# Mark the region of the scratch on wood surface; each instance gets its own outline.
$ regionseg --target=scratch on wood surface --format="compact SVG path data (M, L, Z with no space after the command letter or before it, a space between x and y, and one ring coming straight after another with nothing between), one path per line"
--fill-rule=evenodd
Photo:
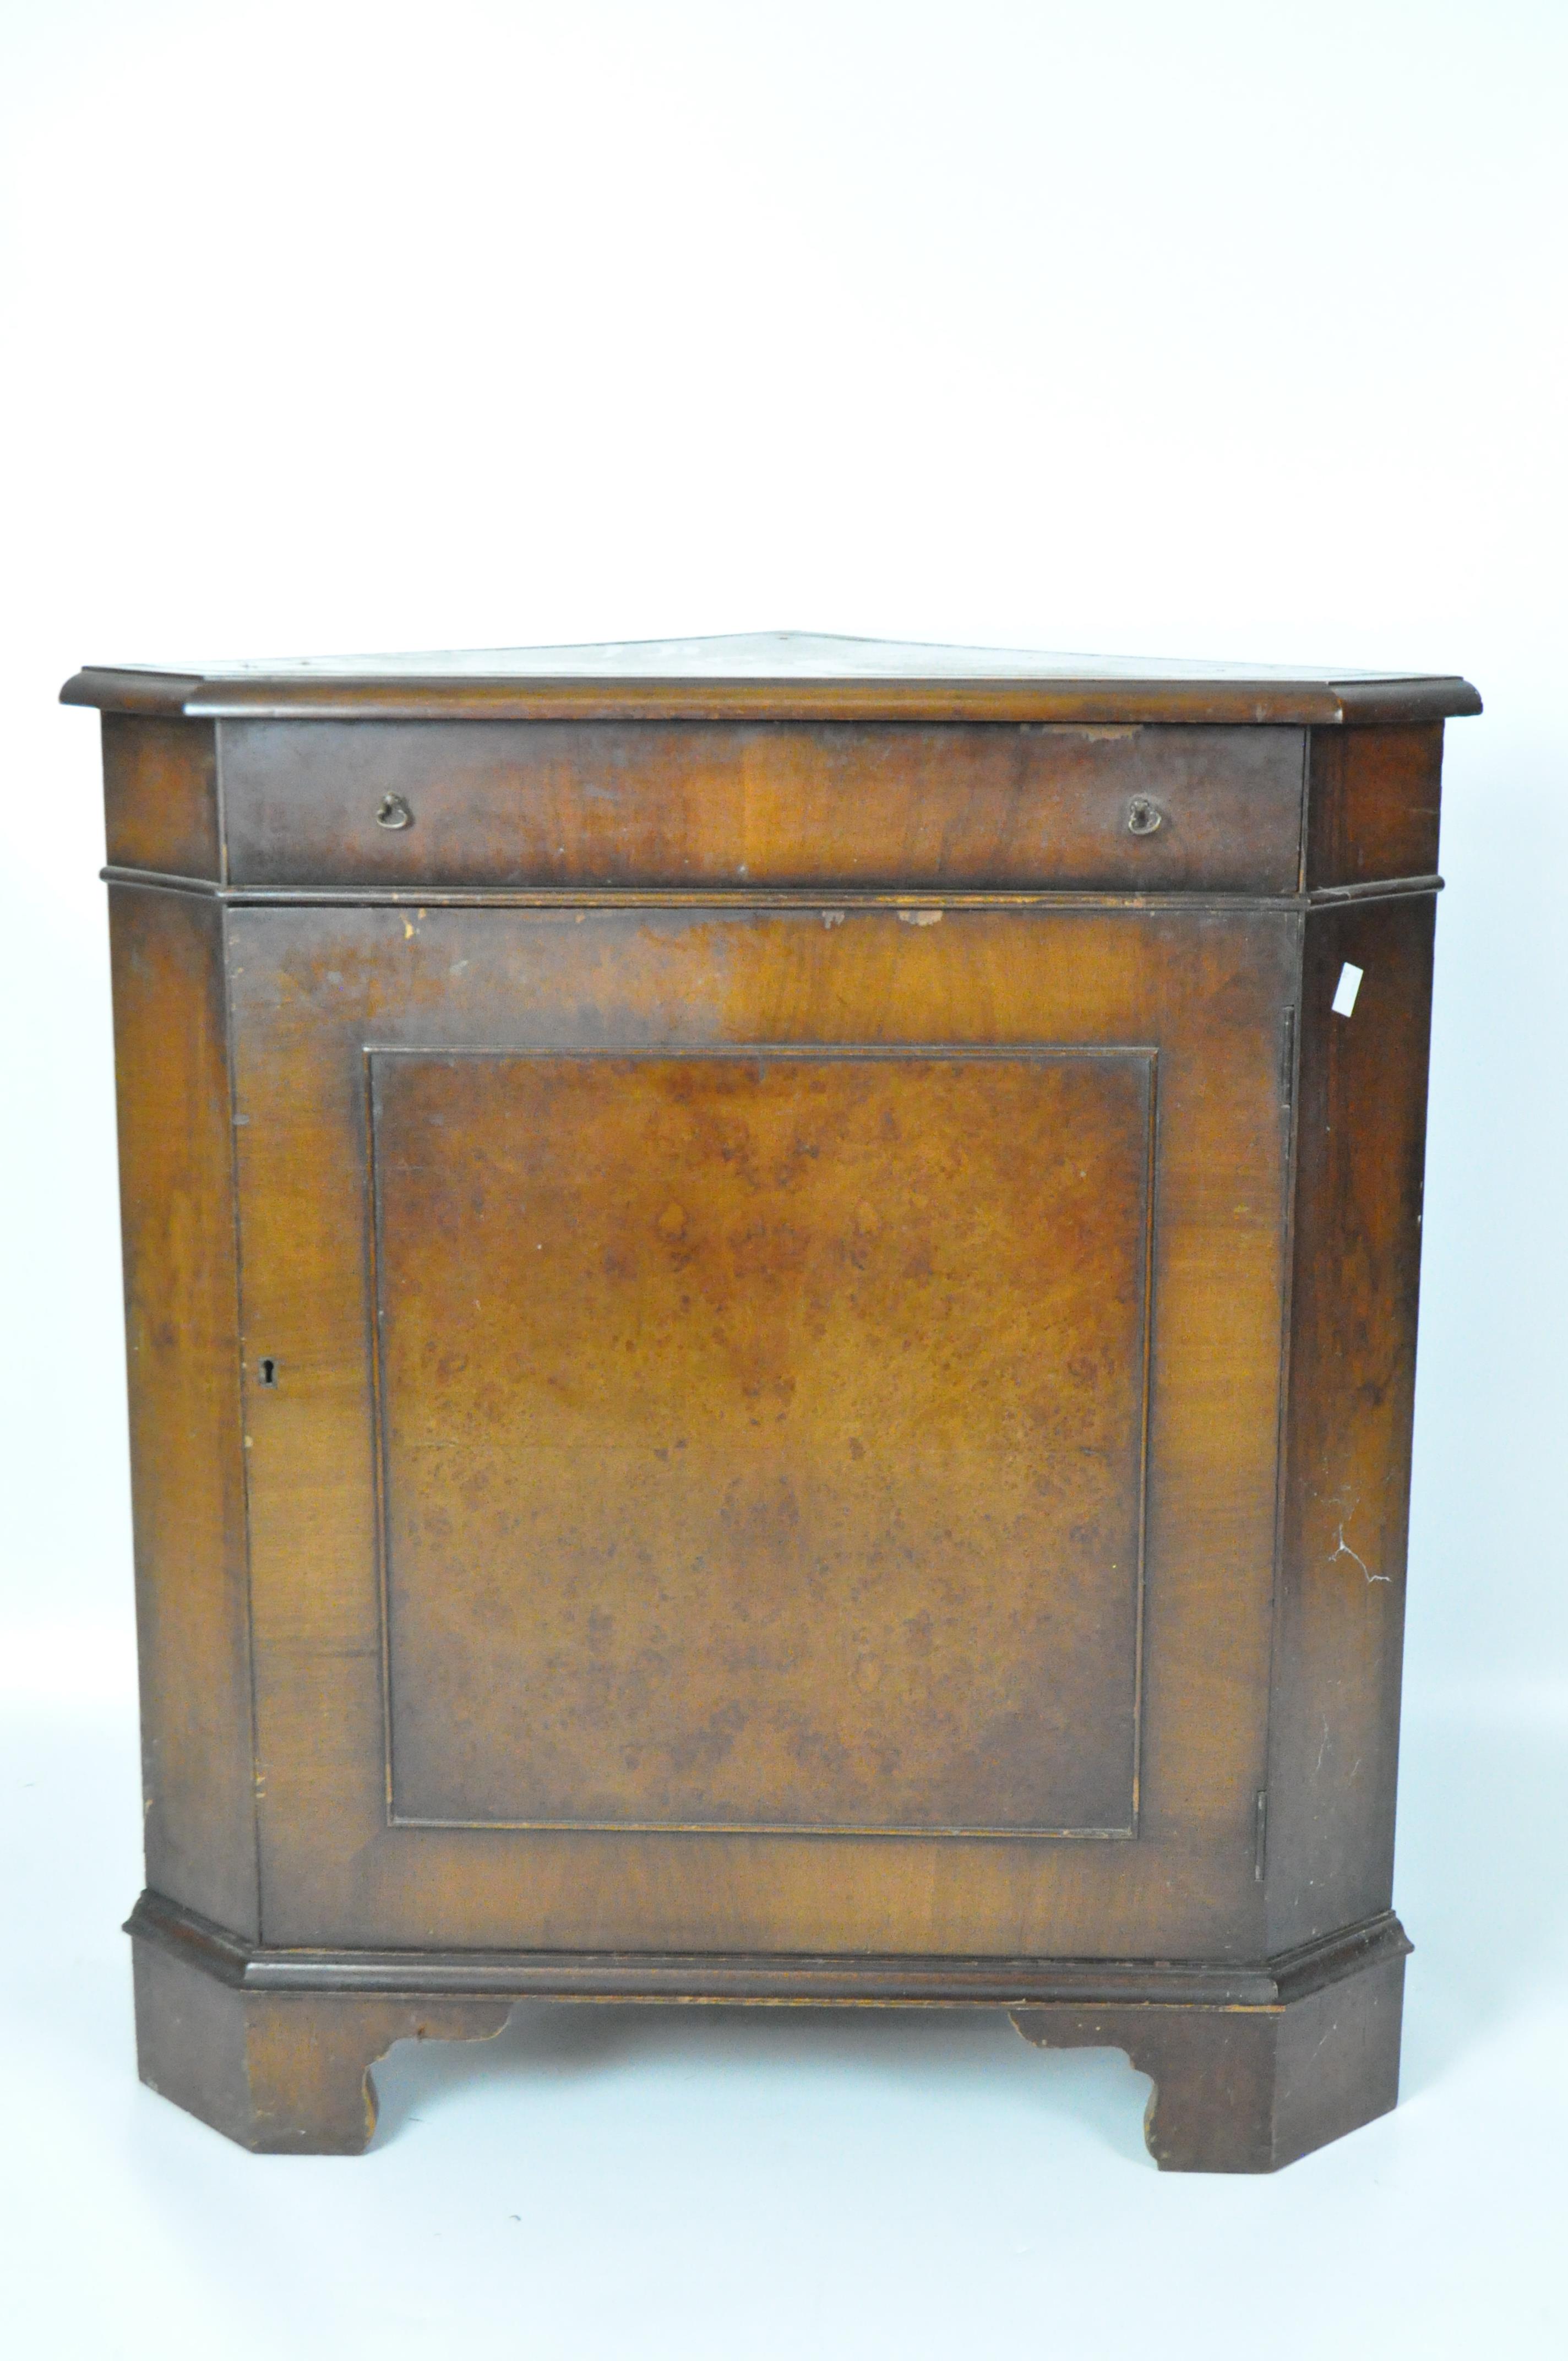
M1345 1541L1345 1524L1353 1518L1358 1504L1358 1496L1347 1489L1337 1496L1330 1496L1330 1505L1339 1508L1342 1513L1338 1522L1336 1546L1328 1562L1332 1566L1343 1556L1348 1556L1361 1568L1368 1585L1377 1582L1391 1583L1391 1576L1382 1573L1374 1573L1361 1555Z
M1378 1582L1391 1582L1391 1577L1386 1574L1373 1572L1357 1552L1344 1541L1344 1521L1339 1522L1337 1546L1330 1560L1331 1565L1343 1555L1350 1557L1362 1570L1368 1585Z

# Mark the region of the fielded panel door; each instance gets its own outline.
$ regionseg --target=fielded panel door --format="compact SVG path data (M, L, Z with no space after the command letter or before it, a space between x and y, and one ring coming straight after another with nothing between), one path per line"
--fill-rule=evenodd
M1298 950L1291 917L1255 909L892 909L312 907L229 913L265 1939L602 1949L1244 1955L1259 1931L1254 1853L1272 1590L1284 1223L1281 1047Z

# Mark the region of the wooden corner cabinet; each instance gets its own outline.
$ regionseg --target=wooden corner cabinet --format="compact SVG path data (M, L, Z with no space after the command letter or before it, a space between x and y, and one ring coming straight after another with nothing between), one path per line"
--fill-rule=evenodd
M1390 1899L1442 724L1480 705L1461 680L1094 661L780 635L748 639L78 675L63 696L104 713L148 1881L131 1919L143 2078L252 2149L356 2152L372 2128L371 2061L400 2037L492 2035L520 1997L995 2005L1034 2043L1117 2046L1154 2080L1147 2139L1168 2169L1269 2170L1393 2106L1406 1940Z

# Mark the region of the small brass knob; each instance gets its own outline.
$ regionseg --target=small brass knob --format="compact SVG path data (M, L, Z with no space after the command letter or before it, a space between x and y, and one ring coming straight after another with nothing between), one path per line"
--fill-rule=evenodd
M389 794L383 797L375 814L377 824L389 830L400 830L411 825L413 817L411 807L403 797L395 794Z
M1158 807L1146 797L1139 796L1134 798L1128 809L1127 825L1129 831L1139 836L1150 835L1158 829L1162 824L1164 816Z

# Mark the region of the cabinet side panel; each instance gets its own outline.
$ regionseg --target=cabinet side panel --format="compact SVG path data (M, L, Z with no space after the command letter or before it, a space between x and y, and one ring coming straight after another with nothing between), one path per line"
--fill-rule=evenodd
M1434 874L1438 865L1442 724L1439 723L1318 730L1311 734L1309 775L1306 884L1309 889Z
M1316 912L1307 923L1303 974L1292 1325L1282 1554L1266 1839L1268 1947L1274 1951L1387 1908L1390 1900L1418 1295L1434 903L1426 897ZM1335 1014L1332 1005L1346 962L1364 971L1351 1016Z
M110 899L148 1884L237 1931L258 1934L234 1195L221 909L199 897L153 889L115 888Z
M107 855L110 865L169 875L217 881L222 874L214 724L105 713L102 723Z

